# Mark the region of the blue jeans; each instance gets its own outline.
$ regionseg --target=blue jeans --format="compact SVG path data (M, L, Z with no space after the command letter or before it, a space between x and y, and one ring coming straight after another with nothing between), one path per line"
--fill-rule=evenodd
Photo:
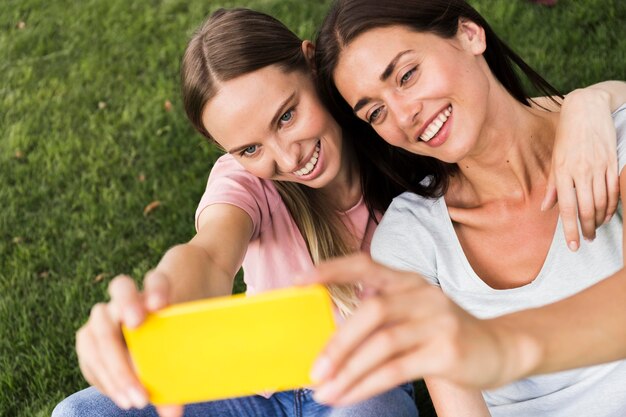
M312 390L300 389L275 393L269 399L258 395L225 400L185 405L184 417L386 417L418 417L418 412L414 402L413 384L405 384L381 395L349 407L332 408L315 402L312 397ZM133 409L128 411L119 408L108 398L91 386L70 396L57 405L51 417L158 417L153 405L140 410Z

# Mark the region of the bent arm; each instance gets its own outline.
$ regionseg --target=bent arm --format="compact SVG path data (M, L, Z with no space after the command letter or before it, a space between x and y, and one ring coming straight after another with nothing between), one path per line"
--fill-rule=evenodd
M581 89L577 89L568 94L566 98L572 94L586 89L596 91L600 94L604 95L610 109L613 112L626 103L626 82L614 80L610 80L597 83Z
M565 95L565 100L570 99L585 90L596 93L601 99L605 101L611 112L615 111L622 105L626 103L626 81L609 80L608 81L604 81L585 87L576 89ZM551 97L536 97L532 98L533 104L537 107L544 108L553 111L559 111L559 105L558 107Z
M593 240L596 235L596 228L609 220L616 211L619 198L615 130L611 114L615 110L626 100L626 83L617 81L608 81L575 90L567 95L559 108L550 97L534 99L536 106L562 113L556 131L550 174L542 207L543 211L552 207L558 202L566 241L571 250L576 251L580 245L579 230L586 239Z

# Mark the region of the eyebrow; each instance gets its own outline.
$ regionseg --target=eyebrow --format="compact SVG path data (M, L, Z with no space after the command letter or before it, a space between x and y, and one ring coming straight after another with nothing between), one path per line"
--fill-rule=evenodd
M272 129L277 120L281 117L285 110L296 95L296 91L293 91L280 105L277 111L271 119L269 124L269 128ZM238 153L249 147L254 145L256 143L248 143L250 144L245 144L234 148L228 151L229 154L233 154Z
M273 118L271 119L269 127L271 129L274 125L277 120L284 114L285 110L294 98L296 94L296 91L293 91L281 104L278 109Z
M394 70L397 64L401 57L408 53L413 52L413 50L406 50L398 53L391 61L387 66L380 76L379 79L384 82L390 77ZM360 110L371 101L371 97L365 97L358 100L353 109L353 112L356 113Z

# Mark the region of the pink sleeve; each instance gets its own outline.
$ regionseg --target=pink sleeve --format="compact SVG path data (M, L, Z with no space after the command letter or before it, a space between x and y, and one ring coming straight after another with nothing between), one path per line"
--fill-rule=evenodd
M254 226L253 238L258 236L262 221L268 217L269 207L267 192L268 181L262 180L249 173L230 155L222 155L216 162L211 170L205 191L196 210L195 219L196 232L198 228L198 222L201 212L207 207L213 204L231 204L244 210L250 217Z

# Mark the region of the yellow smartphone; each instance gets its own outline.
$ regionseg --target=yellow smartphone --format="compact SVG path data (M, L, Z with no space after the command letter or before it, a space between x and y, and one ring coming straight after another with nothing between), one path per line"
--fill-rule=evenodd
M159 405L189 403L250 395L267 391L280 391L310 385L309 373L315 359L329 339L335 327L331 300L325 287L315 286L275 290L251 296L239 295L215 298L178 304L148 315L144 323L136 329L123 328L124 336L139 378L148 391L151 403Z

